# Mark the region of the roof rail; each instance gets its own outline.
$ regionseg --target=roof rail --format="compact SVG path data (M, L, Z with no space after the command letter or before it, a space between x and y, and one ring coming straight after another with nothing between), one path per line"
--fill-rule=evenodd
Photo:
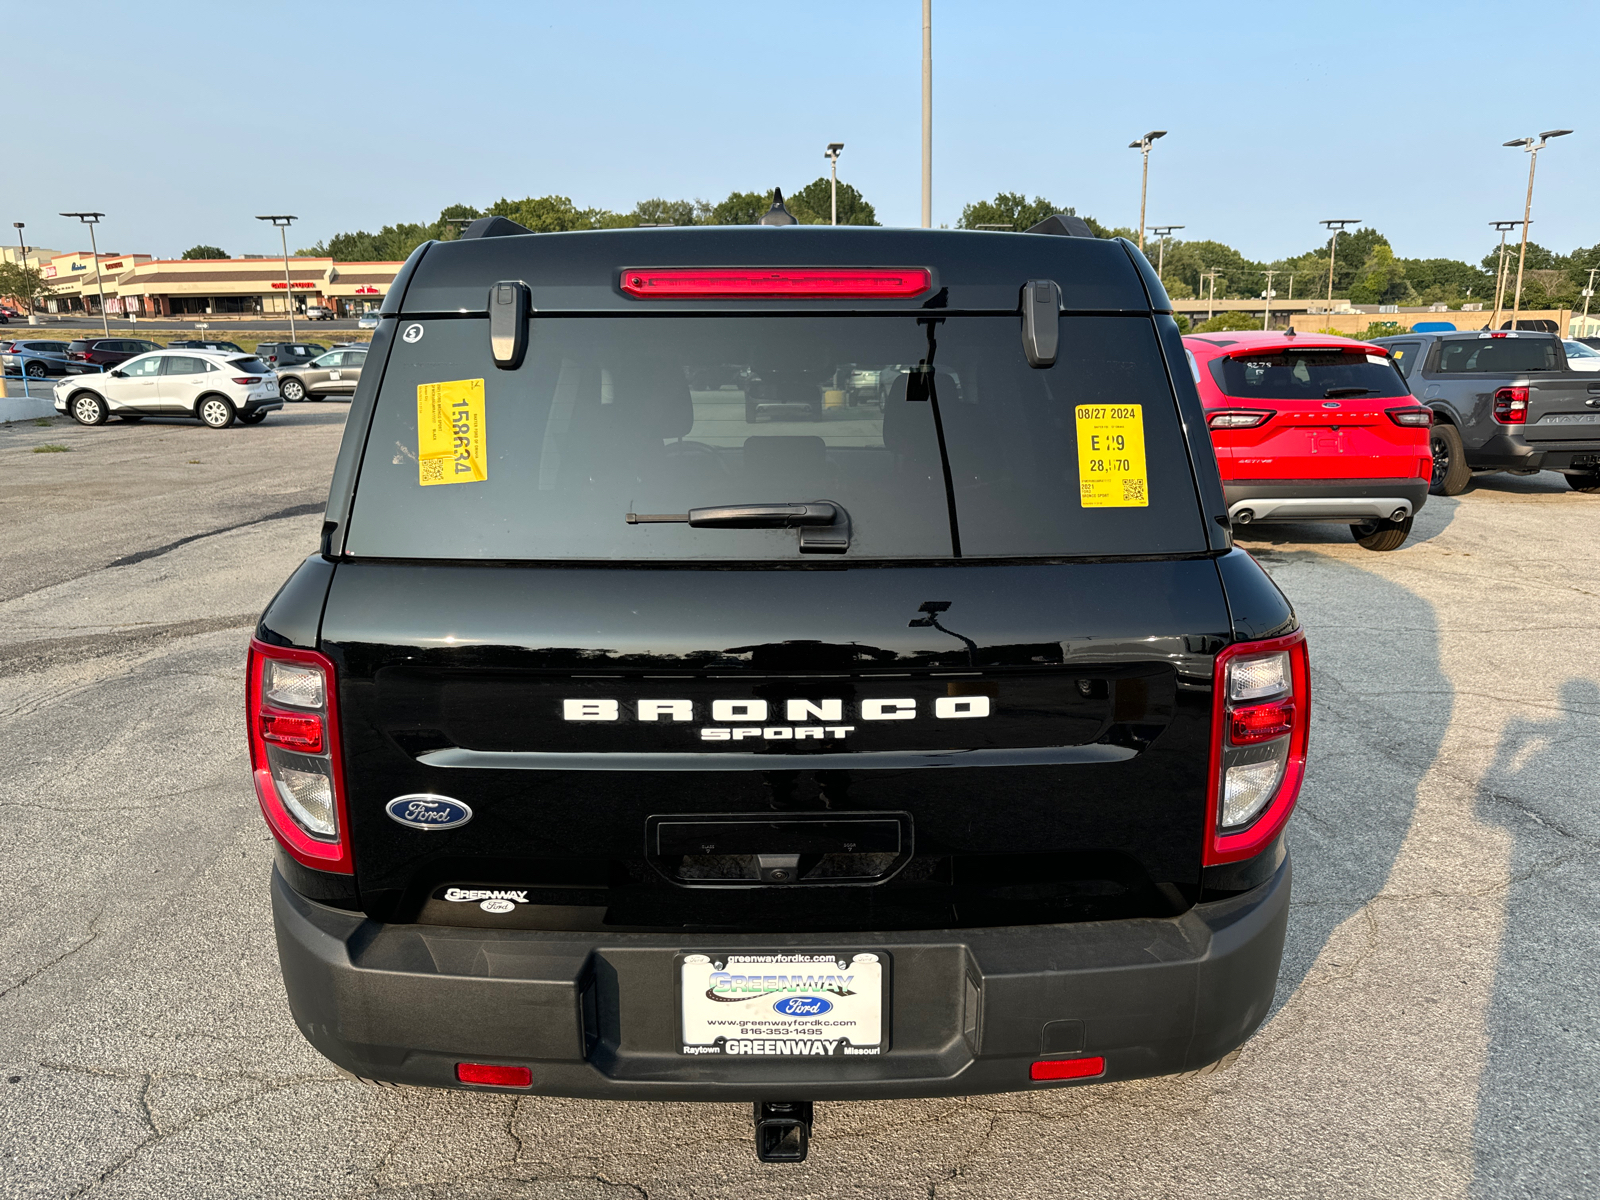
M1028 233L1093 238L1095 235L1084 220L1074 215L1057 212L1024 231Z
M535 232L520 224L500 216L486 216L476 220L463 231L458 240L464 240L491 237L512 236L530 234Z

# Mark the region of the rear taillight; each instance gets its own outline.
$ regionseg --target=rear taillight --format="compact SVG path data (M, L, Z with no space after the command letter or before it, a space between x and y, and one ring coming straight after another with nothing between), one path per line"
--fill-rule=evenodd
M1433 420L1432 410L1425 407L1412 405L1385 410L1388 416L1397 425L1408 427L1431 427Z
M1281 831L1294 807L1304 772L1310 713L1308 654L1303 632L1280 638L1235 644L1224 649L1216 658L1208 824L1204 860L1208 866L1250 858L1265 849Z
M931 287L931 272L921 268L890 269L812 268L784 269L750 268L659 268L624 270L621 275L621 290L631 296L650 299L693 298L798 298L829 299L848 298L881 299L906 298L921 295Z
M1263 424L1275 414L1271 411L1241 410L1223 410L1211 413L1208 417L1208 427L1213 430L1254 428Z
M288 854L306 866L338 873L353 873L348 840L338 735L335 667L329 659L317 652L272 646L253 639L248 657L246 710L253 777L259 804L271 831Z
M1496 422L1504 424L1526 424L1529 393L1528 387L1505 387L1497 390L1494 395L1493 417Z
M252 385L260 382L261 377L257 376L245 376L241 377L232 377L232 383L243 385Z

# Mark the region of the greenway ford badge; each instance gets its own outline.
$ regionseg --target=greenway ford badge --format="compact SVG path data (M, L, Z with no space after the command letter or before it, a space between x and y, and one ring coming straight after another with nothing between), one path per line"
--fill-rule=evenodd
M458 828L472 819L472 809L464 803L445 796L429 794L410 794L394 798L386 806L386 812L395 821L410 828L429 831Z
M680 958L681 1052L685 1054L752 1057L875 1056L883 1052L882 1020L885 964L875 953L803 953L687 954Z

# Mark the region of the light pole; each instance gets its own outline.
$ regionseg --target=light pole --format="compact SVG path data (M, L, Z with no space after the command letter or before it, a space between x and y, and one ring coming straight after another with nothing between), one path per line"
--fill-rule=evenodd
M1580 323L1580 332L1578 336L1587 336L1587 323L1591 299L1594 293L1594 279L1596 274L1600 272L1600 268L1591 268L1589 272L1589 279L1587 287L1583 290L1584 302L1583 314Z
M92 213L78 213L59 213L65 217L75 217L89 226L91 237L91 245L94 258L97 289L100 301L104 336L109 337L109 327L103 291L103 286L98 259L97 242L94 228L104 214L96 212Z
M1501 238L1494 307L1490 325L1491 330L1498 327L1502 306L1506 265L1506 238L1508 231L1520 225L1521 221L1512 220L1510 221L1495 221L1490 224L1501 233Z
M13 222L14 227L18 232L20 254L18 264L20 268L26 268L26 259L27 249L24 239L23 231L25 227L25 222ZM30 326L37 326L38 318L34 311L35 299L32 295L26 298L28 322Z
M258 220L267 221L279 228L282 242L286 298L290 327L291 341L295 341L294 309L293 292L289 268L289 257L287 253L286 229L298 217L291 215L266 215L257 217Z
M1163 279L1165 242L1172 232L1186 227L1182 225L1166 225L1151 227L1151 232L1158 236L1159 241L1157 279Z
M1294 273L1290 272L1289 277L1288 292L1286 302L1292 303L1293 295L1293 289Z
M1511 326L1515 331L1520 313L1520 301L1527 244L1528 225L1531 217L1531 200L1538 152L1553 138L1570 134L1572 130L1551 130L1539 133L1537 144L1532 137L1516 139L1503 143L1504 147L1520 147L1530 154L1530 166L1521 235L1517 277Z
M921 224L923 228L932 228L932 63L931 0L923 0L922 9L923 54L922 61L922 203Z
M1166 131L1150 131L1134 142L1129 143L1129 148L1140 149L1143 161L1138 245L1142 253L1144 247L1144 239L1148 173L1149 152L1154 141L1166 135Z
M1339 233L1343 232L1346 226L1359 223L1360 219L1332 219L1319 222L1330 229L1332 236L1330 247L1330 262L1328 292L1328 311L1332 313L1332 307L1334 280L1334 269L1337 239Z
M837 161L839 154L844 147L844 143L830 143L825 152L825 156L830 162L831 188L831 217L830 224L836 226L837 222Z
M1265 306L1263 325L1263 331L1270 329L1270 303L1272 295L1272 279L1274 275L1281 272L1274 269L1266 269L1262 272L1266 277L1266 286L1264 294Z
M1208 321L1214 316L1215 282L1218 272L1214 269L1209 272L1203 272L1199 275L1203 285L1208 278L1210 282L1210 288L1208 306Z

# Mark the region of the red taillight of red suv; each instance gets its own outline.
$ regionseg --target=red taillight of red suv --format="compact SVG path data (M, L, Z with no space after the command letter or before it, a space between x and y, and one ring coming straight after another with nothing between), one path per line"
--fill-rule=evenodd
M1496 422L1504 424L1526 424L1529 393L1528 387L1505 387L1497 390L1494 396L1493 418Z
M1310 718L1309 661L1303 632L1284 637L1229 646L1218 654L1215 665L1211 766L1204 864L1217 865L1251 857L1265 849L1282 830L1296 802L1304 771Z
M264 817L283 850L305 866L331 872L352 873L337 721L336 678L333 662L317 652L273 646L252 639L248 657L246 711L254 785Z

